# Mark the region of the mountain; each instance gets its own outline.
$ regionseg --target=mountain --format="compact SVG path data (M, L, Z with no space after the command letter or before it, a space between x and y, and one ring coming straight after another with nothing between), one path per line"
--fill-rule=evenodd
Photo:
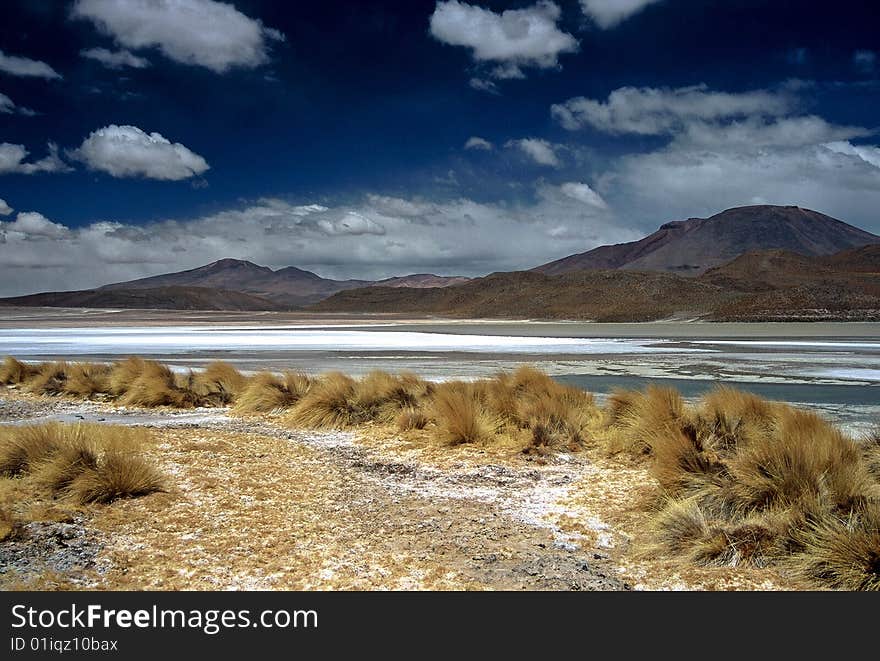
M880 318L880 244L823 256L807 256L783 250L751 251L694 278L663 272L620 270L580 270L553 276L533 271L494 274L446 289L402 290L384 287L373 287L341 291L309 308L321 312L392 312L433 314L456 317L484 317L578 319L601 321L647 321L669 318L697 318L720 321L849 320L874 321Z
M443 287L466 282L467 278L438 276L431 274L418 274L391 278L376 282L365 280L335 280L323 278L312 272L292 267L275 270L243 260L231 259L222 259L207 265L189 270L107 285L102 290L126 290L177 286L210 288L242 292L262 298L288 308L314 303L342 290L377 285L381 286L421 288L428 287Z
M260 297L289 308L318 301L338 291L350 288L368 286L372 282L363 280L350 280L340 281L322 278L314 273L293 267L287 267L275 271L248 261L232 259L222 259L210 264L194 269L108 285L100 288L104 290L124 289L129 290L175 286L211 288L242 292Z
M470 278L459 276L439 276L431 274L414 274L412 275L395 277L377 281L371 286L377 286L397 288L403 287L419 289L423 288L446 287L463 284L471 280Z
M287 307L266 299L245 293L202 287L168 286L164 287L124 289L103 289L62 292L52 292L0 299L0 305L88 308L127 308L182 310L260 311L269 310L283 310Z
M880 237L818 212L794 206L778 206L762 205L732 208L710 217L668 222L652 234L638 241L595 248L587 252L573 255L536 267L534 271L551 275L586 269L617 269L666 272L695 276L749 251L773 249L784 250L808 256L821 256L880 242Z
M377 312L420 313L459 317L499 317L573 319L591 319L599 321L642 321L676 317L690 318L704 314L719 302L732 299L733 295L714 285L671 274L605 271L580 271L553 276L532 272L495 273L454 287L425 289L418 291L385 287L372 287L339 292L309 308L320 312Z

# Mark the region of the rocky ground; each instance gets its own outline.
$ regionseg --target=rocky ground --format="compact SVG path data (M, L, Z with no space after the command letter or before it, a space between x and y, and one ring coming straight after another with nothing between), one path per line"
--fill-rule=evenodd
M28 524L14 539L0 543L0 587L118 589L356 589L628 590L634 589L795 589L801 586L770 570L686 567L650 554L641 499L650 498L653 489L644 468L586 452L559 456L542 464L494 447L439 447L427 437L405 440L385 429L367 428L354 432L289 431L272 418L238 419L219 409L183 412L131 410L100 403L38 398L8 391L0 393L0 422L11 424L47 418L137 424L155 428L148 454L168 476L168 492L79 510L72 515Z

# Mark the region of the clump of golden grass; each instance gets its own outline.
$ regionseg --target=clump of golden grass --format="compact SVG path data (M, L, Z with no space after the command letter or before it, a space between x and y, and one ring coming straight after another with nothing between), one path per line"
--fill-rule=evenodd
M426 413L420 408L407 408L400 412L395 423L398 430L401 431L420 430L425 428L429 423L429 419Z
M880 508L876 503L864 509L852 511L845 516L827 517L811 522L796 532L797 540L804 548L792 558L792 564L801 574L837 589L880 591Z
M0 543L14 536L18 525L18 521L12 512L4 507L0 507Z
M226 405L232 403L243 391L247 384L247 378L226 362L215 361L207 365L203 370L192 375L188 387L202 403L212 403L220 405Z
M57 431L58 423L51 423L46 425L26 426L14 426L0 428L0 475L7 477L14 477L30 471L36 465L57 452L59 445L60 437Z
M350 377L339 372L331 372L322 376L294 406L286 417L286 421L294 426L321 429L345 429L367 421L363 410L355 400L357 389L357 382Z
M138 357L129 357L121 361L116 362L113 366L110 373L108 385L109 393L115 397L120 397L126 394L131 385L140 375L143 371L146 364L146 361Z
M37 368L33 366L21 362L11 356L6 356L0 368L0 384L7 385L18 385L33 377L37 372Z
M655 436L664 434L667 429L679 426L686 422L687 413L681 396L675 389L650 385L644 393L629 391L616 391L610 396L608 414L615 433L610 436L608 449L611 453L650 454L653 448Z
M37 372L25 382L25 391L36 394L42 394L55 395L63 393L67 376L67 363L63 362L49 362L40 364L37 368Z
M878 427L864 438L862 443L863 457L868 470L875 479L880 480L880 427Z
M110 376L112 369L111 365L100 363L87 363L80 362L67 364L66 375L63 390L66 394L82 397L89 397L101 393L107 393L110 388Z
M233 412L243 415L271 412L290 407L298 401L311 388L311 379L305 374L288 372L281 378L269 372L261 372L251 377L238 395L233 408Z
M168 406L187 408L194 406L197 397L191 391L178 387L174 373L169 367L153 361L141 361L140 370L135 377L127 386L119 399L120 403L127 406L136 406L147 407ZM111 384L117 371L111 372ZM120 371L127 372L129 368L124 366Z
M655 516L655 540L666 551L702 564L750 564L760 566L775 562L788 564L802 574L836 587L859 589L880 587L877 524L880 519L880 485L865 459L866 450L817 415L724 387L711 392L695 409L686 407L680 397L660 391L623 395L612 402L610 450L650 456L650 469L667 499Z
M142 445L148 437L146 430L131 427L88 424L47 423L4 429L0 442L0 463L4 476L33 475L34 483L57 495L67 496L80 504L95 502L106 503L121 498L142 496L163 489L163 477L140 454Z
M452 381L441 384L436 388L430 404L432 416L436 423L441 440L451 445L486 442L492 440L501 427L502 421L484 405L478 387L464 382Z

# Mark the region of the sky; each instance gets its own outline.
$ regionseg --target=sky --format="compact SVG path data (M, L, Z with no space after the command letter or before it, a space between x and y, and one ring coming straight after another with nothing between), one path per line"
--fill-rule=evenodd
M248 0L4 0L0 36L0 296L77 289L199 266L223 258L245 259L274 268L292 265L332 278L381 278L414 273L475 276L527 268L600 245L638 239L670 220L708 216L731 207L753 204L798 204L880 234L880 39L874 2L758 0L592 0L501 2L452 0L295 3Z

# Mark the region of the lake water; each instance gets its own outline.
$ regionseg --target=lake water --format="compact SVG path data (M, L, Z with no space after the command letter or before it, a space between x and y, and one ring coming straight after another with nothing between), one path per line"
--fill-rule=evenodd
M271 369L297 369L313 373L336 369L359 375L376 368L391 371L412 370L430 379L474 378L529 362L563 380L602 394L616 387L641 387L649 383L672 385L693 398L719 383L728 383L773 399L815 406L849 427L866 429L880 420L880 323L800 324L713 324L695 323L599 324L570 322L448 321L427 319L388 321L374 318L333 320L261 315L258 323L241 323L241 315L193 320L183 314L166 313L161 322L128 317L79 320L48 312L45 319L32 312L20 318L10 315L0 322L0 353L30 360L61 359L105 360L134 354L161 360L180 368L197 367L211 360L224 359L244 370Z

